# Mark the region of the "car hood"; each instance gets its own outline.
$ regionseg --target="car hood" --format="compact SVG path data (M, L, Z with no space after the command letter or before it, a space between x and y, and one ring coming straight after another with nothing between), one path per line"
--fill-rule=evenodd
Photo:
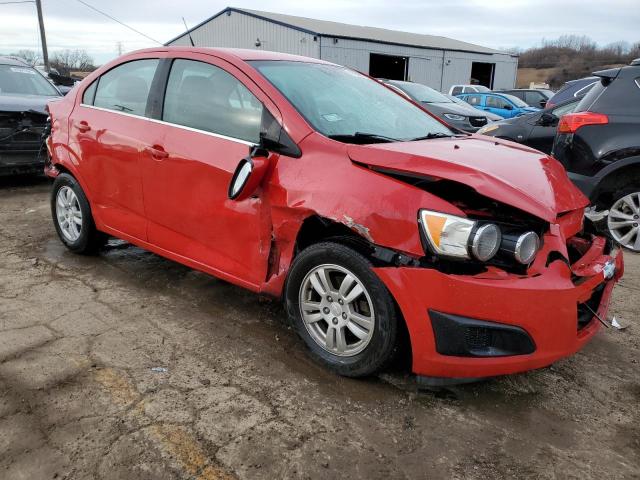
M564 169L558 161L535 150L494 139L484 138L479 135L462 138L435 139L411 142L400 142L363 145L349 145L348 152L352 161L380 170L421 175L458 182L469 186L485 196L527 212L551 223L555 222L559 214L584 207L588 204L587 198L571 183Z
M45 108L47 103L52 100L62 98L57 96L20 95L0 95L0 111L10 112L14 112L34 110L40 113L46 114Z
M483 116L481 111L471 108L476 111L471 111L463 106L455 103L456 102L444 103L437 103L421 102L421 105L426 109L432 113L439 116L443 115L444 113L448 113L466 116Z

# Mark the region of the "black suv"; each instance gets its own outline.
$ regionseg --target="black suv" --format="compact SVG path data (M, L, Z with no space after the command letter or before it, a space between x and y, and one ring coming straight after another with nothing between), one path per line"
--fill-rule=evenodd
M573 113L563 116L560 121L552 153L564 165L573 181L590 199L593 205L586 215L620 244L636 252L640 252L640 59L636 59L628 66L593 73L600 79L580 102Z

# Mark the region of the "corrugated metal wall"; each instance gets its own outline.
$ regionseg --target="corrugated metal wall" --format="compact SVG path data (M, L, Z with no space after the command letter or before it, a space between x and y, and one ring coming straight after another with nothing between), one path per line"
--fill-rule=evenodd
M208 22L191 32L192 37L196 46L242 48L268 50L319 58L319 39L314 41L314 36L300 31L236 12L230 12L230 15L224 14ZM190 46L189 36L183 36L171 43L171 45ZM261 42L261 47L256 47L255 42L259 38Z
M313 35L291 28L237 12L231 12L231 15L223 14L191 32L196 46L248 48L276 51L319 58L355 69L365 73L369 72L369 53L377 53L409 57L408 76L409 81L422 83L447 93L450 86L456 84L466 84L470 81L472 62L495 63L494 88L514 88L516 79L517 67L517 59L507 54L496 54L490 55L393 45L366 41L324 37L318 37L315 41ZM190 46L190 42L186 35L171 43L174 45ZM256 47L255 42L259 37L262 47Z

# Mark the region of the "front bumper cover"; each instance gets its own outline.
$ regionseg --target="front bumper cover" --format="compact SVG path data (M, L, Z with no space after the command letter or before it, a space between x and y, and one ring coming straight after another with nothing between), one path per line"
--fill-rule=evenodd
M571 266L559 259L544 265L554 242L547 242L546 255L541 261L543 267L538 272L523 276L493 270L477 275L451 275L429 268L377 268L376 272L393 295L402 312L410 334L413 360L413 373L428 377L472 379L514 373L544 367L579 350L593 337L600 325L595 316L579 325L579 307L593 299L595 291L600 288L596 309L600 318L606 318L612 289L624 270L622 254L617 250L608 254L608 243L598 236L580 258ZM461 356L439 354L433 328L429 316L429 310L515 327L524 330L536 346L534 352L499 356ZM615 263L616 269L612 278L604 278L611 273L605 266Z

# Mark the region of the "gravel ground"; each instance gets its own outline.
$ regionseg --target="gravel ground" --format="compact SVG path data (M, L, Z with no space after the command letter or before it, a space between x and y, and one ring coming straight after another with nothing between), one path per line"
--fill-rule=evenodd
M582 352L547 369L432 393L416 391L398 370L367 381L336 378L310 362L286 322L278 304L118 241L97 257L80 257L67 252L55 236L49 213L48 180L0 180L0 478L7 480L69 478L131 479L422 478L470 479L507 478L575 479L640 478L640 256L626 254L627 275L617 288L611 311L630 326L625 330L603 329Z

